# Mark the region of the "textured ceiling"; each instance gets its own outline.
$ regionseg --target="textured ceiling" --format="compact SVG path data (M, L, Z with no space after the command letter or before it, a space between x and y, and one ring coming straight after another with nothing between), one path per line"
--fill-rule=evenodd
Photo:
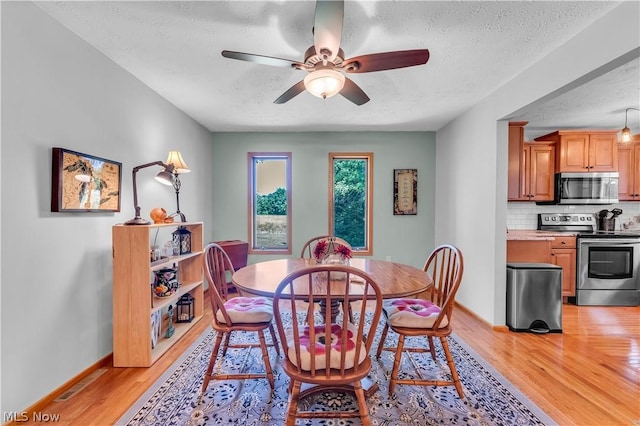
M520 116L516 116L514 120L526 120L530 122L526 127L525 135L529 139L560 129L576 129L585 128L614 129L619 130L624 126L625 110L630 107L640 108L640 59L636 59L619 67L562 95L556 97L540 105L528 108L526 113ZM640 133L640 111L628 111L628 124L633 134Z
M323 100L304 92L283 105L272 104L287 89L304 78L306 72L222 58L220 52L225 49L302 61L305 50L313 44L314 1L234 1L126 2L36 2L43 10L194 119L212 131L289 131L436 130L552 51L616 6L616 1L454 2L450 1L346 1L341 48L347 57L396 50L428 48L431 56L426 65L394 70L349 75L372 99L366 105L356 106L341 96ZM639 107L640 87L640 59L635 61L570 92L520 114L517 118L530 121L531 137L559 128L579 127L622 128L625 107ZM640 132L640 116L630 116L630 128Z

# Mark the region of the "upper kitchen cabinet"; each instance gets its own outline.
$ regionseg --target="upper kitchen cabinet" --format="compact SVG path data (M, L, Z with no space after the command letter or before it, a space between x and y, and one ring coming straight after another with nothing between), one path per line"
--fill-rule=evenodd
M640 137L634 144L618 144L619 175L619 192L618 197L620 201L640 201Z
M554 144L540 143L526 143L524 144L523 155L525 167L524 174L524 186L522 194L522 198L531 201L552 201L554 197L555 149Z
M521 195L523 187L523 180L524 166L522 157L524 145L524 126L529 122L523 121L521 122L509 122L508 155L508 200L521 200Z
M553 143L524 142L524 126L528 122L510 122L509 127L509 156L508 179L508 201L550 201L554 199L555 149Z
M566 130L555 132L536 138L535 141L547 141L556 143L556 172L613 172L618 171L618 160L617 137L615 132L590 130Z

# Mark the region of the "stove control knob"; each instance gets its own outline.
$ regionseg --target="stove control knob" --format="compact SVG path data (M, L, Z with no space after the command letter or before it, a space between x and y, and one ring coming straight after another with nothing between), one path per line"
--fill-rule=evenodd
M587 221L591 221L592 219L591 215L590 217L589 215L586 219Z
M584 217L580 217L579 219L580 221L584 221L586 219Z
M557 217L552 217L551 219L552 221L556 221L557 219Z

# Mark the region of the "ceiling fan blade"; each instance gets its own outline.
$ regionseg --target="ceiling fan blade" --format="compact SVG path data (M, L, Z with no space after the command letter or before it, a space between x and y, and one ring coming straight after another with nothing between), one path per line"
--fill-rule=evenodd
M401 68L415 66L425 64L429 58L429 49L417 49L413 50L397 51L363 55L347 59L343 63L342 67L346 73L360 73L371 72Z
M290 88L274 101L275 104L282 104L288 101L299 94L305 90L304 80L302 80Z
M316 51L320 56L329 61L334 60L339 51L343 27L344 5L344 1L328 0L317 0L316 5L313 31L314 37L314 46Z
M296 68L305 66L301 62L291 60L254 54L223 50L222 52L222 56L227 58L241 60L259 64L273 66L291 68Z
M345 83L343 89L339 93L344 97L352 102L357 105L362 105L370 100L370 99L362 89L355 83L349 78L345 78Z

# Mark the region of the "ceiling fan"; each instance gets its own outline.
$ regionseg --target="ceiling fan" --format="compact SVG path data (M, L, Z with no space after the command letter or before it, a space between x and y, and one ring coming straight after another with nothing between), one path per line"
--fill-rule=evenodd
M356 105L362 105L370 100L363 90L343 73L363 73L395 69L425 64L429 58L429 49L421 49L387 52L364 55L345 59L345 54L340 47L343 25L344 1L328 0L317 0L313 27L314 45L306 50L303 62L261 55L224 50L221 52L223 57L266 65L290 68L307 71L309 75L286 91L273 102L277 104L285 103L305 90L315 96L325 99L338 93Z

